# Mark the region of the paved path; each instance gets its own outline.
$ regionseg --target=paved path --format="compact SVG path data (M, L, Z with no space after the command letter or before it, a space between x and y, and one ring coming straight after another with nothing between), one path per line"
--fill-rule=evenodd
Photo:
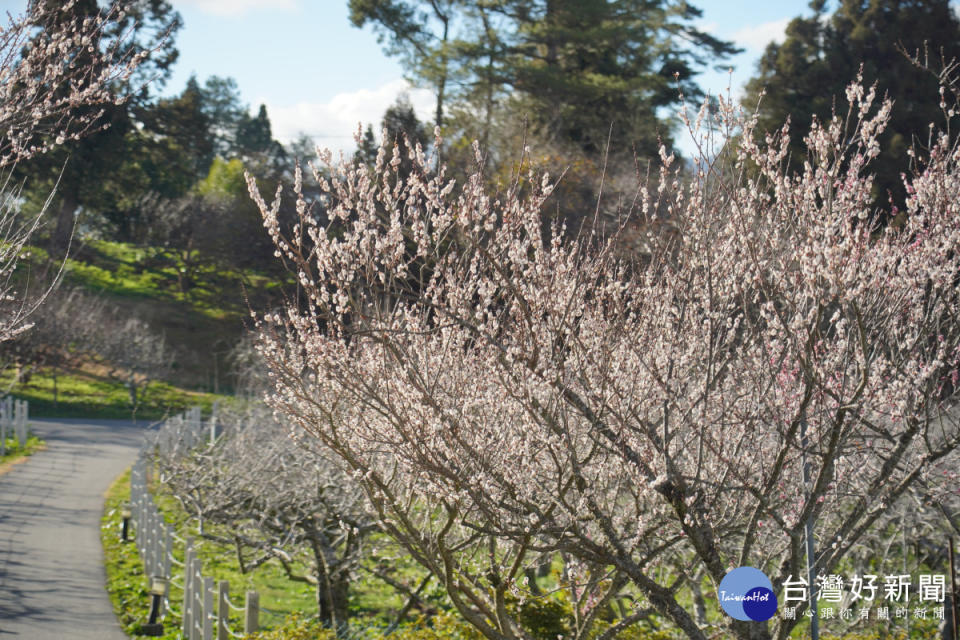
M33 431L48 442L48 448L0 477L0 640L17 637L35 640L59 639L122 640L126 638L114 615L104 587L105 578L99 528L105 492L112 480L133 462L143 438L143 429L128 422L66 420L54 422L31 420Z

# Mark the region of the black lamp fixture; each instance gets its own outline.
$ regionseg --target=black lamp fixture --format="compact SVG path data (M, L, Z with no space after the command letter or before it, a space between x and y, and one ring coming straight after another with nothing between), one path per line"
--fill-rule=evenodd
M162 601L167 589L167 578L154 575L151 579L150 593L152 598L150 612L148 622L142 625L140 629L140 635L158 637L164 634L163 624L158 621L162 607Z
M122 519L121 540L124 542L130 542L129 531L129 527L132 514L129 503L124 503L121 512Z

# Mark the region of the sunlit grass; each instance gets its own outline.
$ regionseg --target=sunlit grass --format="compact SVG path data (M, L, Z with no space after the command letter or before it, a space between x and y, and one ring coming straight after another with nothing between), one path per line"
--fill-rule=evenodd
M13 463L23 458L28 457L45 448L45 442L37 437L32 435L27 438L26 443L19 443L15 437L8 437L4 444L3 453L0 457L0 474L11 463Z
M83 371L60 372L55 379L49 368L32 372L28 383L13 384L15 373L10 370L0 373L0 388L9 389L15 397L30 401L30 417L64 417L114 419L130 419L133 415L126 386L120 382L108 379ZM161 380L150 384L136 412L137 419L157 419L178 413L192 406L200 406L209 411L212 403L223 398L214 394L184 390Z

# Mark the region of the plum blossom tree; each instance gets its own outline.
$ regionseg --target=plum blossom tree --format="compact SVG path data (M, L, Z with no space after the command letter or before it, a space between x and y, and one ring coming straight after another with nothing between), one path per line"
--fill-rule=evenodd
M375 528L375 520L368 514L363 496L337 462L327 455L315 454L288 438L288 430L261 404L252 404L244 410L224 410L216 415L221 434L216 442L189 448L183 431L191 426L178 419L168 420L158 433L152 459L162 483L200 524L201 536L235 547L242 572L250 572L269 560L281 564L290 580L310 584L316 589L317 613L322 622L336 628L346 624L350 581L368 546L369 535Z
M922 482L928 491L957 494L957 379L960 360L960 148L954 135L936 133L931 147L910 152L916 169L905 177L908 212L903 226L880 228L872 205L870 165L892 106L856 80L846 92L849 110L814 126L805 140L809 158L799 174L787 167L789 128L755 142L754 120L723 99L711 129L723 135L695 163L690 181L664 149L656 187L640 187L630 217L641 229L642 256L624 258L618 240L588 231L570 242L562 226L543 222L552 186L547 176L519 176L505 193L487 194L479 170L459 188L419 150L409 154L414 170L399 178L400 155L382 147L373 168L332 163L331 154L320 154L328 172L315 171L327 216L315 217L296 180L298 223L288 235L278 225L281 191L269 205L247 178L278 252L298 280L300 298L260 319L262 351L275 382L271 405L349 465L387 531L442 582L458 612L488 639L529 638L513 603L538 596L523 569L557 550L570 559L566 571L572 610L568 637L613 636L653 610L689 637L785 638L798 621L741 622L722 615L698 616L681 603L703 575L715 588L731 568L748 564L768 573L778 594L787 579L805 577L805 524L815 518L816 571L831 573L897 500ZM624 593L634 601L609 622L609 604ZM689 127L698 136L710 113L706 103ZM956 125L957 108L944 104L944 117Z
M149 53L123 51L124 37L115 38L106 50L100 48L101 37L121 16L117 10L108 10L77 23L66 23L58 17L75 4L75 0L66 3L30 2L25 13L15 18L9 14L0 32L0 199L0 340L8 340L27 328L29 315L43 300L43 296L17 297L11 276L27 241L39 223L39 216L23 224L18 214L20 186L11 181L12 170L19 162L80 137L101 126L97 106L124 100L112 90L115 83L128 79ZM81 114L78 107L92 107Z

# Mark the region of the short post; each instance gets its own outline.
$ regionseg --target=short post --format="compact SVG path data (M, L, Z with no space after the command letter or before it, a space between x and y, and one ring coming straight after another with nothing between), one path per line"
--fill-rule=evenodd
M21 448L25 447L27 439L27 430L26 405L25 401L17 400L15 403L16 427L18 440Z
M148 622L142 625L140 629L140 634L154 637L158 637L164 635L164 629L163 624L158 620L161 614L163 598L166 592L167 584L166 577L154 576L151 580L150 595L151 593L151 605Z
M247 591L245 599L245 615L244 632L248 634L257 632L259 629L259 594L255 591Z
M212 577L203 577L203 619L202 636L203 640L214 640L213 635L213 622L215 618L215 613L213 607L213 591L214 581Z
M186 548L184 564L184 578L182 612L182 623L181 627L182 637L187 640L192 637L192 627L193 623L192 616L192 590L193 586L192 573L194 552L193 545L193 539L189 538L186 542Z
M216 443L216 439L217 421L216 414L212 414L208 421L209 429L209 443L211 447Z
M121 541L125 543L130 541L129 532L130 518L131 520L132 514L129 502L123 504L121 515L122 519L121 536Z
M20 402L14 399L13 406L12 417L14 434L18 442L18 446L22 449L24 445L20 423L21 423L20 416Z
M218 584L217 632L217 640L230 640L229 627L229 582L225 580L221 580Z

